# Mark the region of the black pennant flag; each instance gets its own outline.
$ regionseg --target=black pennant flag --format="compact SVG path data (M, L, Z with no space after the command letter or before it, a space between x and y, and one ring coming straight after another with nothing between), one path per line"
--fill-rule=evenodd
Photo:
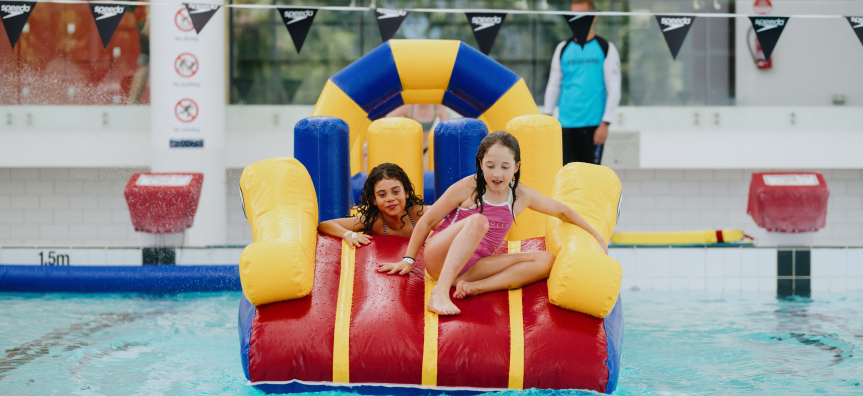
M856 17L849 16L847 19L851 25L862 45L863 43L863 16Z
M500 29L507 15L506 13L466 13L469 23L480 48L480 51L487 55L489 54Z
M287 28L298 53L300 53L302 47L318 10L316 9L277 8Z
M790 17L767 17L759 16L757 17L749 17L766 60L769 60L777 42Z
M128 5L98 2L100 3L89 3L96 26L103 44L103 48L106 48L117 28L128 6Z
M218 10L221 6L212 4L191 4L187 3L185 5L197 34L201 32L207 23Z
M36 2L3 2L0 6L0 18L7 34L12 48L14 48L27 21L33 9L36 5Z
M586 43L590 30L594 20L594 15L567 14L563 16L572 31L576 43L583 47Z
M387 41L393 37L405 19L409 15L410 11L391 9L376 8L375 10L375 14L380 33L383 41Z
M684 41L696 17L692 16L655 15L670 51L675 60Z

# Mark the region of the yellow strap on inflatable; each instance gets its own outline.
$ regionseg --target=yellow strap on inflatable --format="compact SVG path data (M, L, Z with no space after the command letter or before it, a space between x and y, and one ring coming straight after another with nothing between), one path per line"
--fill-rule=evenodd
M355 249L343 240L342 243L341 270L339 284L336 315L335 322L333 360L333 382L340 383L349 383L349 334L351 315L353 290L355 261Z
M524 331L523 320L522 289L508 290L510 322L511 340L510 364L508 389L523 390L524 374ZM521 252L521 241L508 241L508 253L514 253Z
M432 290L436 284L426 272L425 277L424 319L424 341L423 352L422 375L422 385L429 386L437 386L438 345L438 315L426 308L429 302Z

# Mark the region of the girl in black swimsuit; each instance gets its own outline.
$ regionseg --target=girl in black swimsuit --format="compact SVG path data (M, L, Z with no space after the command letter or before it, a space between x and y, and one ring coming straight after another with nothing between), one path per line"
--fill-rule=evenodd
M384 163L371 170L361 192L360 204L356 209L357 217L328 220L319 224L318 232L333 236L340 237L355 247L370 243L373 234L410 237L417 220L423 215L424 209L422 197L416 194L413 186L404 170L397 165L390 163Z

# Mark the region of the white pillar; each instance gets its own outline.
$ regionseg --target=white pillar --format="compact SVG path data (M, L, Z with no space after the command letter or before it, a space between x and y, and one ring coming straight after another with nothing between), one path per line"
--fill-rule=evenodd
M191 246L226 244L226 158L225 149L226 67L226 9L222 8L213 16L199 35L193 29L187 12L180 0L172 0L173 4L151 4L150 19L151 152L152 172L198 172L204 174L203 188L193 226L186 231L185 244ZM219 0L196 0L195 3L224 4ZM203 143L203 147L176 147L181 146L194 146Z

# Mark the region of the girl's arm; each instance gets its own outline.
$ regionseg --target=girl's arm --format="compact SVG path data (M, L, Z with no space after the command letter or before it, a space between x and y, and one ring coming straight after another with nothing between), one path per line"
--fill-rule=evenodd
M585 230L595 237L606 254L608 254L608 247L602 236L585 220L575 211L571 208L556 200L544 196L535 190L522 185L524 189L524 193L527 203L527 207L535 211L551 216L555 217L561 220L575 225Z
M409 244L405 253L405 257L409 257L416 260L418 252L425 242L428 237L430 231L437 228L446 215L468 198L474 189L469 183L469 179L473 178L473 176L469 176L452 185L429 209L427 206L426 210L417 222L411 235ZM386 272L389 274L394 274L407 275L411 270L413 265L405 260L395 263L387 263L381 264L378 268L378 272Z
M352 217L350 218L342 218L329 220L319 223L317 228L318 232L344 239L349 244L354 247L358 247L363 244L369 244L372 236L363 234L355 234L363 229L363 225L359 217Z

